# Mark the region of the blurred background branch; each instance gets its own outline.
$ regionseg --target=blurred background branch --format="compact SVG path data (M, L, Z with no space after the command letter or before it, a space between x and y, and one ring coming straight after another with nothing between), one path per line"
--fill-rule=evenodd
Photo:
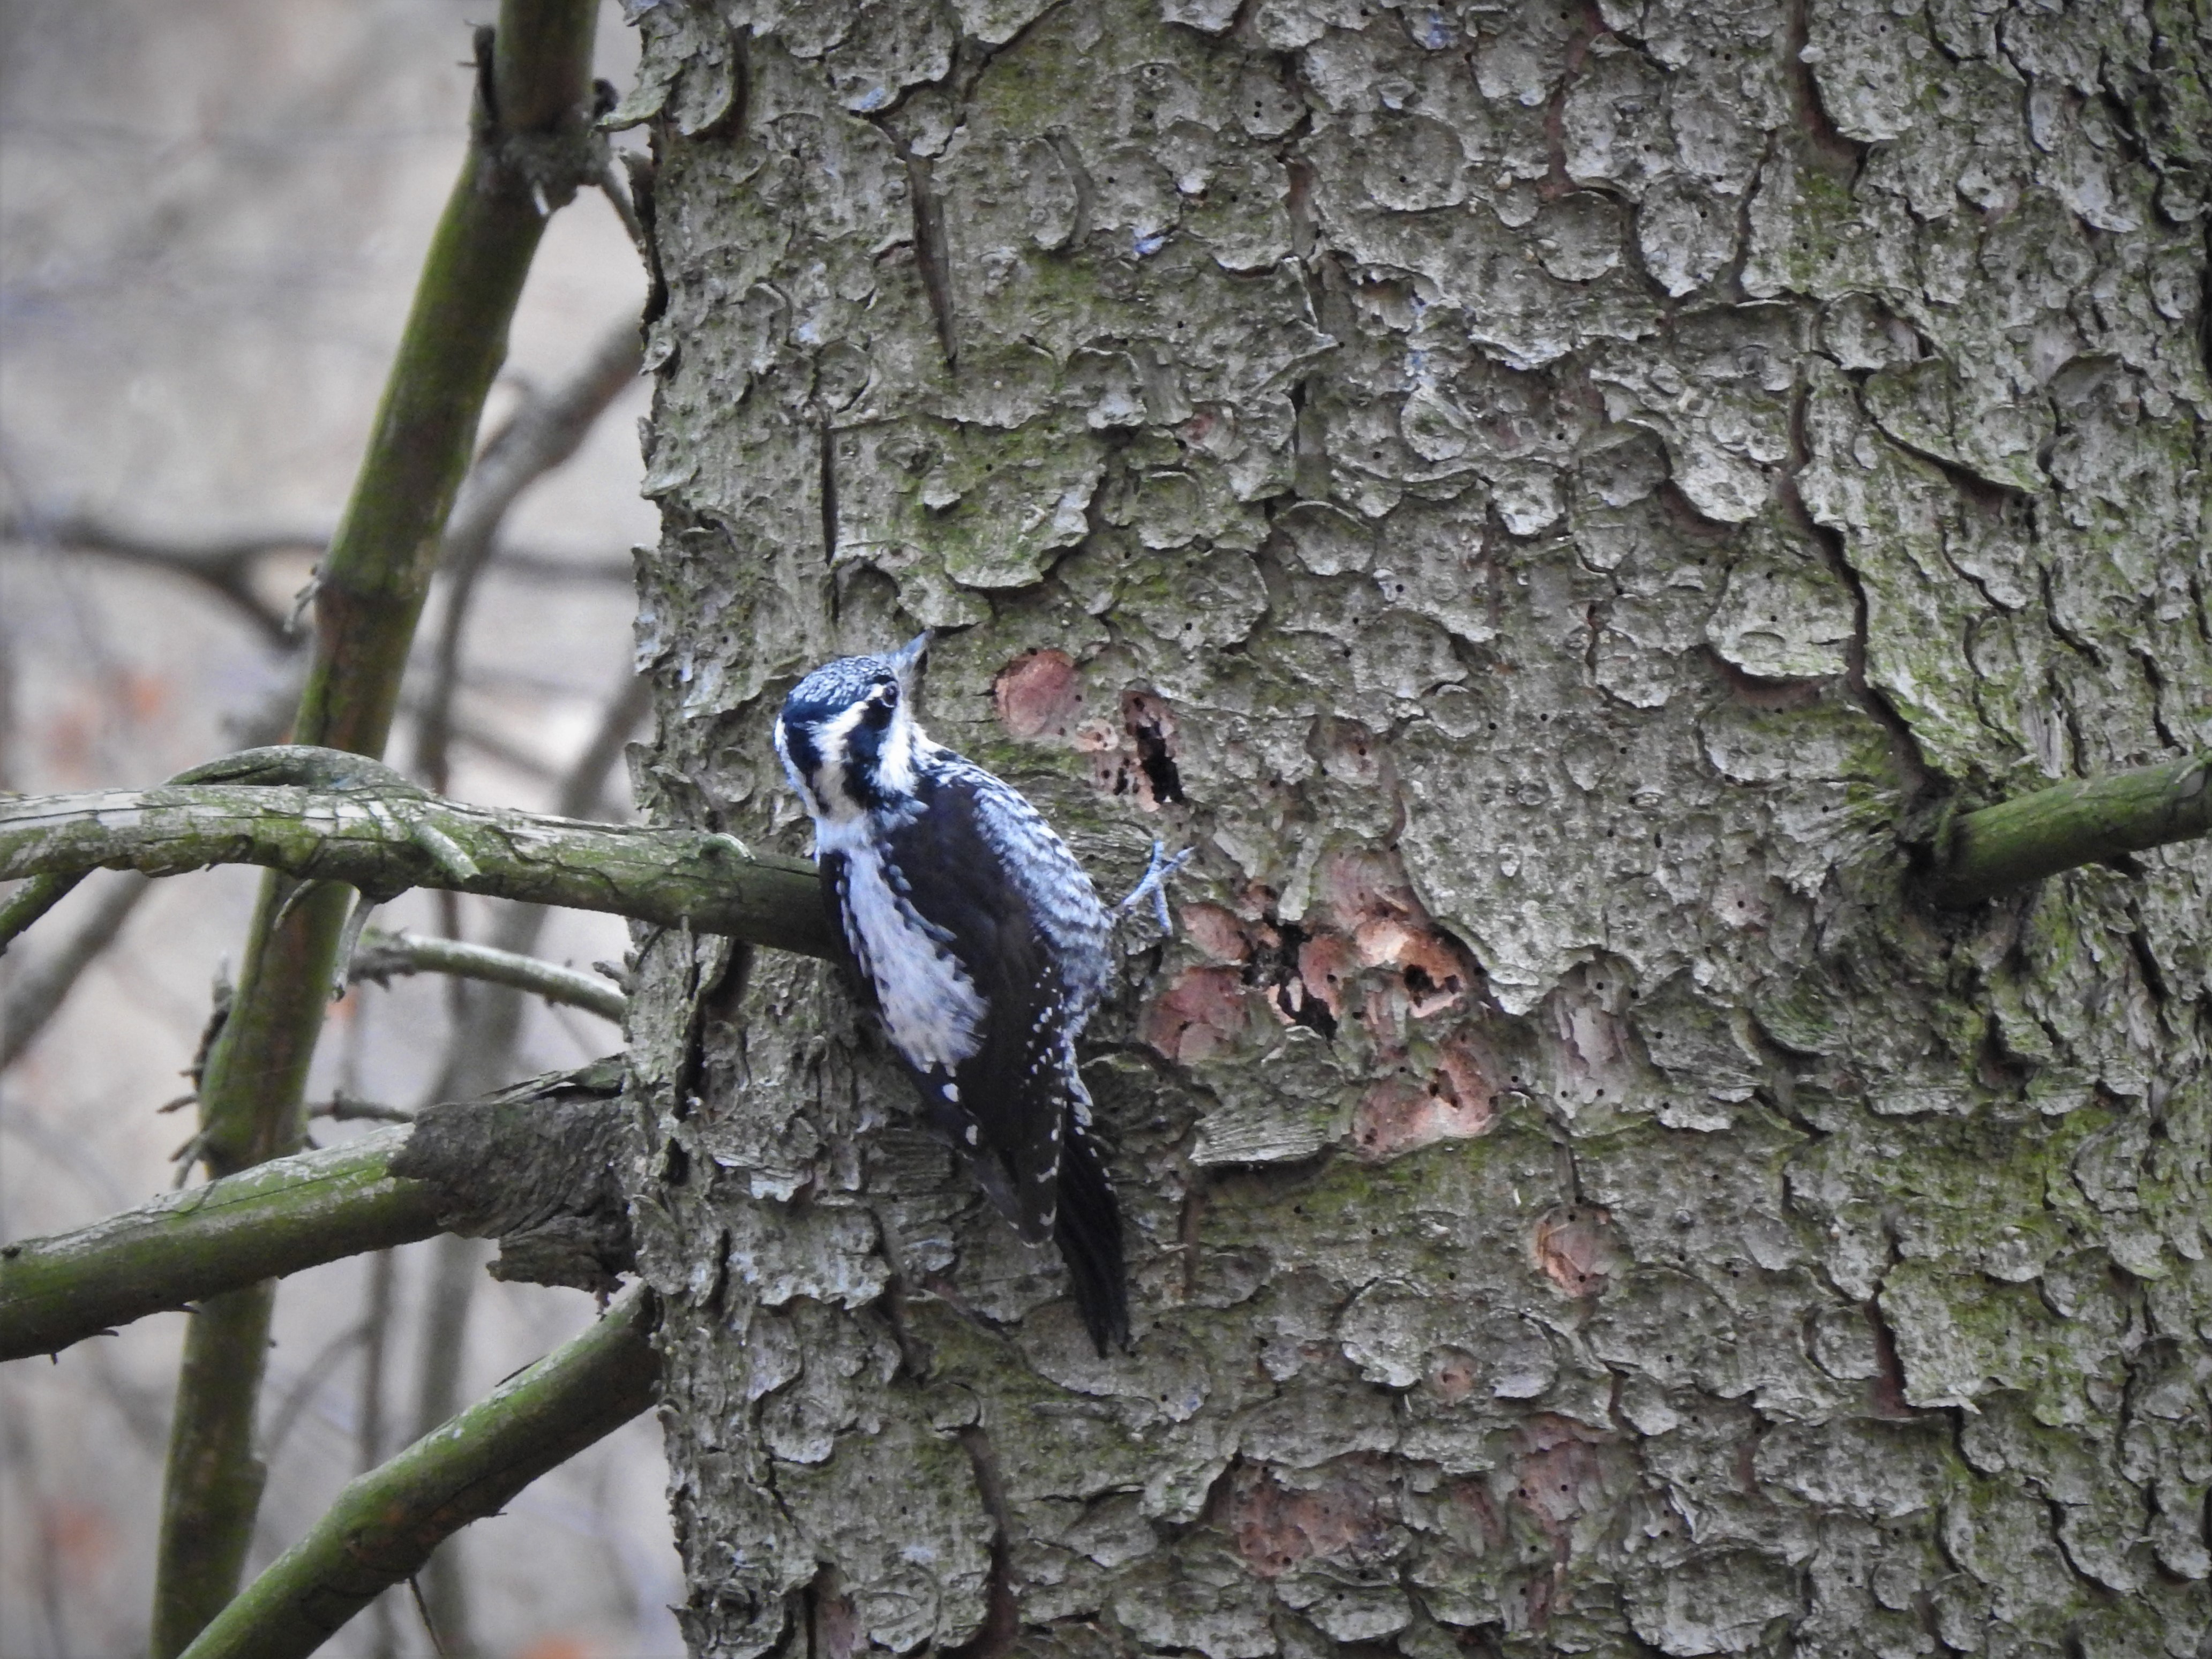
M275 733L300 701L304 637L282 632L327 544L458 149L469 34L448 0L222 0L92 22L58 0L28 0L10 16L0 179L0 282L9 397L0 413L0 787L42 792L138 783ZM655 534L628 421L583 420L573 454L504 491L435 690L442 595L398 693L399 754L419 755L418 722L438 702L453 789L471 800L611 820L628 815L618 763L644 713L629 673L629 542ZM0 1238L68 1230L164 1186L175 1122L155 1115L206 1023L205 985L235 963L254 884L236 870L167 884L94 878L0 965ZM143 1650L161 1425L184 1317L167 1314L0 1376L0 1503L23 1522L0 1530L0 1650L32 1659ZM641 1422L519 1503L471 1550L471 1643L518 1654L541 1640L581 1658L677 1651L665 1604L678 1596L653 1429ZM268 1359L270 1480L250 1554L258 1564L297 1536L343 1480L391 1449L394 1371L422 1368L427 1243L308 1270L276 1312ZM512 368L489 390L486 430L520 428L634 336L644 281L628 233L597 194L553 220L514 321ZM337 1038L308 1060L301 1099L427 1101L472 1038L434 980L359 987L334 1009ZM479 1278L438 1364L466 1399L588 1320L587 1297ZM614 920L463 897L447 916L411 895L389 914L416 935L526 936L557 963L623 956L625 930ZM516 995L513 1036L482 1052L495 1085L604 1047L604 1027ZM346 1630L332 1653L429 1656L430 1640L403 1595ZM597 56L619 80L634 44L612 7L598 17ZM316 1130L343 1139L376 1128L348 1108ZM635 413L647 387L627 378L610 395Z

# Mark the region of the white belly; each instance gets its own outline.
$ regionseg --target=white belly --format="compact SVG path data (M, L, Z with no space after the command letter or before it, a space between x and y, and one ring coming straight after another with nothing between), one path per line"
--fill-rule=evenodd
M915 909L890 886L876 849L863 833L846 841L823 827L820 849L846 855L844 919L848 942L874 988L884 1027L894 1045L909 1063L921 1069L956 1066L976 1052L988 1011L971 979L947 947L931 934Z

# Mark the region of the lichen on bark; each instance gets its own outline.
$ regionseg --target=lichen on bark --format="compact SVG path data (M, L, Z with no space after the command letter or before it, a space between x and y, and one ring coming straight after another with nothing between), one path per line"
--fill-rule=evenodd
M1197 846L1171 940L1135 942L1087 1064L1131 1224L1138 1342L1124 1358L1090 1353L1052 1261L1018 1244L916 1125L881 1046L821 968L665 930L644 937L632 1038L653 1150L635 1202L643 1269L665 1298L669 1449L698 1652L1007 1651L1455 1652L2194 1653L2208 1612L2205 1208L2212 854L2172 846L1953 917L1915 903L1907 850L1941 811L2202 749L2212 732L2205 474L2205 40L2180 7L1853 8L1685 1L1441 9L1311 1L727 4L642 8L661 268L648 477L665 534L641 561L640 660L659 690L659 733L637 774L662 817L804 850L765 738L777 698L813 662L935 626L931 728L1033 796L1116 891L1156 836Z

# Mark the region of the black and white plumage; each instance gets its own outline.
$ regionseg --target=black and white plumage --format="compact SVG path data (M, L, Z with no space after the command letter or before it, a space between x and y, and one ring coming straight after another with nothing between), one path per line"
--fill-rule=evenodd
M776 751L814 823L825 900L854 975L920 1089L927 1117L963 1155L995 1205L1032 1243L1054 1237L1066 1264L1079 1312L1101 1354L1128 1335L1121 1213L1091 1132L1091 1108L1073 1046L1108 985L1112 919L1067 847L1027 799L1004 782L927 738L912 711L928 635L893 653L836 659L807 675L788 696L775 729Z

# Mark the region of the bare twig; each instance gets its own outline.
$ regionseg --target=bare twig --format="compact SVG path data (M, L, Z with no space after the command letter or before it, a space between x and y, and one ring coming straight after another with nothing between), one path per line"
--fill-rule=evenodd
M502 985L544 997L547 1000L583 1008L619 1024L625 1015L628 998L602 978L517 953L451 939L427 939L369 929L356 953L349 972L351 979L383 981L392 975L431 972L450 974Z
M415 1419L418 1434L428 1434L450 1417L460 1401L461 1365L471 1306L481 1279L475 1245L450 1235L434 1241L426 1276ZM525 999L510 989L455 982L465 993L457 1004L453 1033L436 1086L447 1097L477 1094L497 1085L512 1066L521 1035ZM632 676L611 699L598 730L572 765L554 805L556 812L573 817L586 814L602 797L606 775L647 708L647 683ZM416 1594L440 1628L465 1649L470 1643L471 1609L467 1577L452 1547L437 1552L423 1568ZM542 905L507 906L495 923L495 947L526 958L535 949L549 913Z
M12 1064L28 1047L55 1014L86 968L112 945L152 884L135 877L109 884L80 927L46 959L27 970L0 1006L0 1069Z
M47 518L26 513L0 524L0 539L94 554L185 577L209 589L255 627L268 644L288 651L300 643L290 627L288 610L270 604L258 591L254 579L260 562L273 553L305 551L320 554L328 538L322 533L282 532L248 533L198 541L162 539L76 514Z
M430 684L424 696L417 744L417 772L441 793L447 787L452 712L459 672L461 641L477 583L490 556L495 535L512 504L528 486L572 456L605 410L640 373L641 351L636 325L627 320L608 333L574 376L550 393L529 399L485 447L469 475L443 538L441 565L447 584L444 613L434 651Z

